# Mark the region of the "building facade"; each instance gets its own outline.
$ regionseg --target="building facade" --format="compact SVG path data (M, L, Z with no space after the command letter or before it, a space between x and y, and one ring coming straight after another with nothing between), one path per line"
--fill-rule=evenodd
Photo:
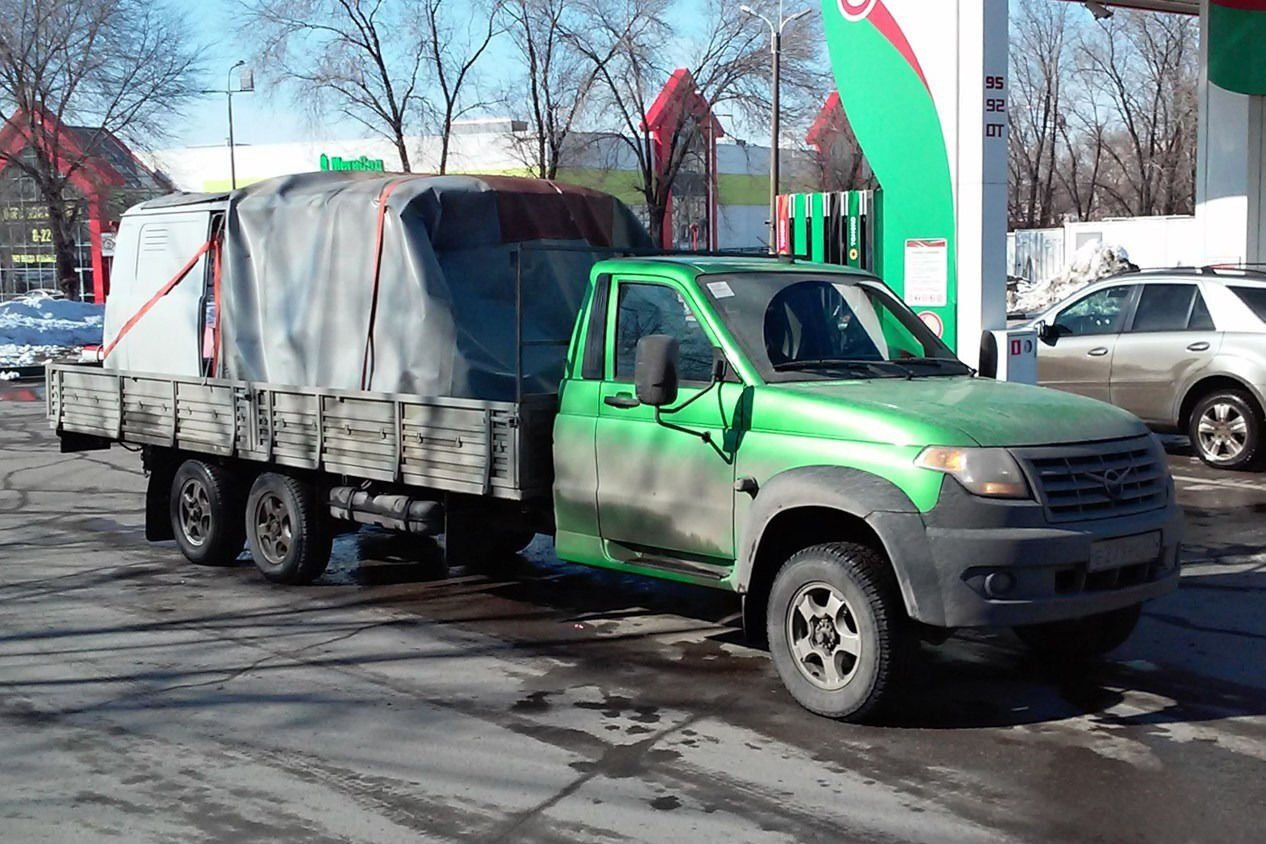
M39 121L31 121L25 112L16 112L0 127L0 300L39 290L60 290L49 203L24 165L34 164L37 142L45 146L46 160L55 161L66 179L61 201L72 237L76 286L69 294L90 301L103 301L108 289L113 250L113 235L123 210L140 201L173 190L173 183L141 162L124 143L108 131L58 124L53 114L41 114ZM33 138L31 125L41 126L40 136Z

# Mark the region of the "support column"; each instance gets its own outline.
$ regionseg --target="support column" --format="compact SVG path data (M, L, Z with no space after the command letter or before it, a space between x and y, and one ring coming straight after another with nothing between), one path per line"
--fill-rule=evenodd
M1201 65L1197 179L1197 220L1204 239L1203 260L1209 264L1254 265L1266 270L1266 95L1266 75L1252 57L1260 51L1260 43L1246 37L1266 30L1266 1L1260 10L1203 0L1201 16ZM1247 46L1239 41L1247 41L1248 59L1237 54Z
M977 362L981 330L1005 327L1006 235L1008 3L998 0L823 0L823 18L836 82L844 109L882 189L875 266L907 303L969 363Z

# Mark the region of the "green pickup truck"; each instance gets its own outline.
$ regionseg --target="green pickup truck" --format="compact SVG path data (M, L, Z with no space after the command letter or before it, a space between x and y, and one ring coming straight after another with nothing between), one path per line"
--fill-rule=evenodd
M877 277L839 267L761 258L670 256L600 260L576 322L557 395L494 403L285 386L58 365L49 368L49 415L67 450L99 448L117 440L143 446L150 477L147 532L152 539L172 538L191 561L224 562L237 558L245 540L261 572L276 582L306 582L322 574L337 530L360 522L447 536L449 549L521 548L534 532L552 533L562 560L732 591L742 596L747 633L768 646L780 677L795 699L814 713L853 720L875 714L917 662L917 645L962 627L1009 626L1034 650L1062 657L1085 657L1116 647L1133 631L1142 603L1178 585L1181 520L1163 448L1136 417L1106 404L1060 392L978 378Z

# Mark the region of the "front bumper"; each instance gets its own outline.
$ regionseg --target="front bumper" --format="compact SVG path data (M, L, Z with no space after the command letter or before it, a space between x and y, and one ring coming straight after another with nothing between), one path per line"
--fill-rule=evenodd
M888 547L911 615L921 622L944 627L1014 626L1082 617L1136 604L1172 591L1178 586L1182 516L1171 485L1163 508L1128 516L1054 524L1048 522L1041 503L990 500L971 495L947 477L937 506L927 513L873 513L869 521ZM1097 571L1088 570L1093 542L1158 532L1160 551L1154 559Z

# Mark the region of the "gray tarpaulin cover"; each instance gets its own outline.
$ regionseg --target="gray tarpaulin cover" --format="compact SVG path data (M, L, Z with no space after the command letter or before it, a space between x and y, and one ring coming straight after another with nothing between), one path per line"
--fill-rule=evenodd
M495 176L384 176L366 173L314 173L272 179L235 192L230 199L222 276L222 369L226 377L285 384L385 392L505 400L515 397L516 331L516 272L522 277L525 394L556 391L571 330L586 290L591 264L617 249L650 247L646 232L626 206L605 193L547 181ZM379 251L380 199L386 198Z

